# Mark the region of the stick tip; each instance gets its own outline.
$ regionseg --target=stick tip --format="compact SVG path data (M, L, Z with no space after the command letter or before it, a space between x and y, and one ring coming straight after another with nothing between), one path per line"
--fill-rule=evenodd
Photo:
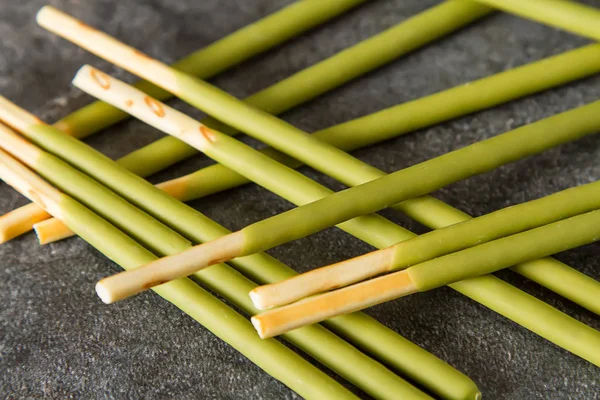
M103 282L102 280L98 282L97 283L95 287L96 292L100 299L106 304L111 304L118 300L118 299L114 297L112 292L109 289Z
M55 242L74 236L74 233L65 225L57 219L52 218L34 224L33 228L36 234L40 245L44 245Z
M27 232L27 229L23 230L21 226L6 218L10 213L0 217L0 244L3 244Z
M3 217L0 217L0 244L2 244L10 240L11 238L9 227L5 220L5 216L1 216Z
M79 68L75 74L75 75L72 80L72 84L76 87L80 88L79 87L80 82L84 79L84 74L86 79L92 72L93 70L95 73L96 69L95 68L87 64L85 64Z
M261 297L260 291L256 288L249 292L249 296L254 306L255 307L260 310L266 310L272 307L271 306L271 305L267 303L263 297L262 295Z
M48 22L53 19L53 17L57 15L59 11L53 7L49 5L45 5L47 6L44 6L37 12L36 17L36 21L40 26L44 27L48 26Z
M259 316L254 316L251 318L251 322L258 334L261 339L266 339L267 337L267 333L261 320Z
M38 241L40 245L45 245L51 242L51 241L46 234L46 232L41 223L37 223L33 225L33 229L37 237Z

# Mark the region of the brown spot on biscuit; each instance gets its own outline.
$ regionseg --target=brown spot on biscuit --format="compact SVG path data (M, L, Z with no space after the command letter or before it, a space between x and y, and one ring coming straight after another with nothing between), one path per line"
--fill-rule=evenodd
M203 125L200 125L199 129L204 138L208 141L212 143L216 141L216 137L212 130L207 127Z
M151 58L149 56L142 52L136 49L133 49L133 54L139 58L146 60L151 60Z
M134 104L133 100L129 99L130 100L125 101L125 105L128 107L130 107Z
M105 90L108 90L110 87L110 80L109 76L104 73L100 71L95 69L91 69L90 74L93 79L99 86Z
M59 120L53 124L54 127L69 135L69 136L73 136L73 131L72 126L68 123L61 120Z
M148 96L145 96L144 100L146 104L153 112L156 115L160 118L162 118L165 116L165 112L163 106L156 100Z
M144 289L148 289L156 286L161 285L168 282L169 281L156 281L148 283L143 286Z
M228 257L224 257L226 258L217 258L210 261L206 264L209 266L217 264L223 263L230 260L232 258Z
M88 29L92 29L89 25L81 21L77 21L77 23L81 28Z

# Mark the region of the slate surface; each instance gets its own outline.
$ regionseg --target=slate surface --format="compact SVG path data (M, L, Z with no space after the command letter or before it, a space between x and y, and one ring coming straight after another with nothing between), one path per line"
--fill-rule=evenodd
M172 306L150 293L109 307L101 304L92 289L96 280L118 269L78 238L43 247L38 246L33 233L0 247L0 393L2 398L219 398L296 399L295 395ZM469 375L478 383L486 399L599 399L600 370L451 290L443 289L372 308L368 313ZM498 14L284 115L285 119L310 132L585 44L584 39L518 18ZM53 0L49 2L153 55L170 62L280 8L291 1L99 0ZM69 84L77 67L87 62L128 79L134 79L38 27L33 17L45 0L15 1L3 0L0 5L0 93L51 122L91 100ZM502 132L598 99L600 92L600 77L596 77L425 130L354 153L361 159L387 171L393 171ZM475 216L600 178L600 137L590 137L440 190L435 196ZM434 0L375 0L279 48L226 72L212 82L239 97L252 93L439 2ZM290 204L260 188L249 186L194 202L193 205L232 230L290 208ZM369 251L368 246L332 228L320 234L276 248L270 253L302 271ZM126 122L93 137L88 142L112 157L121 156L162 136L139 122ZM600 328L600 318L514 274L505 271L498 275L593 327ZM558 255L559 259L600 280L600 245L592 245ZM198 156L153 178L157 181L180 175L211 163ZM0 183L0 214L26 203L23 198L5 185ZM393 212L383 214L420 233L424 229ZM341 186L307 168L303 172L337 190ZM600 8L598 0L586 2Z

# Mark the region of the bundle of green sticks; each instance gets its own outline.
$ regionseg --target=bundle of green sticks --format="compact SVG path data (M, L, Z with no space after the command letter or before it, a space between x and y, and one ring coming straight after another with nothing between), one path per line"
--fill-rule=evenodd
M276 116L487 16L497 9L600 41L600 10L566 0L445 0L391 28L260 91L242 101L202 80L210 77L361 4L364 0L307 0L295 2L170 66L48 5L37 13L38 25L146 81L130 85L97 68L85 64L75 73L72 85L99 100L50 125L4 97L0 97L0 178L32 202L0 217L1 243L35 230L42 245L77 235L126 271L101 279L94 288L102 302L112 303L150 289L186 313L304 399L356 398L357 394L287 346L288 342L368 396L385 399L479 399L483 396L476 383L460 371L359 311L371 306L446 285L582 359L600 367L600 332L491 274L507 268L596 314L600 314L600 282L549 256L600 240L600 181L584 184L474 218L429 195L438 189L587 136L600 132L600 99L388 174L350 155L351 151L600 73L600 44L590 44L309 134ZM232 232L184 203L253 182L298 206ZM335 226L379 250L300 274L264 252ZM114 162L80 140L131 116L168 135ZM193 173L155 185L144 179L200 152L217 163ZM376 213L389 207L433 230L419 236ZM305 164L349 187L336 193L295 170ZM163 103L173 95L210 116L200 121ZM242 132L272 147L259 151L232 137Z

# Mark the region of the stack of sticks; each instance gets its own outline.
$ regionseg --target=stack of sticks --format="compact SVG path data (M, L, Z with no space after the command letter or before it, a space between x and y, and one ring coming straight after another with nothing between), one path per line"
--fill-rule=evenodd
M522 2L449 0L241 101L201 80L361 3L347 0L305 1L294 4L169 67L52 7L44 7L37 15L39 25L147 81L133 87L93 67L83 66L72 81L75 86L101 100L50 125L4 98L0 98L0 178L34 202L0 218L2 242L34 229L43 245L77 234L127 271L98 281L95 291L108 304L150 288L177 306L304 398L353 398L346 388L271 337L280 335L372 397L476 399L482 396L474 382L448 364L357 311L382 302L447 285L591 363L600 366L600 333L490 274L506 267L600 315L600 283L548 255L600 240L600 183L594 182L473 219L428 194L450 184L600 131L600 100L544 119L388 175L349 155L349 151L589 76L600 71L600 45L593 44L375 113L309 135L274 116L490 14L495 7L600 40L600 11L574 3L555 0ZM182 203L250 182L255 182L299 207L232 232ZM335 226L381 250L299 275L263 251ZM169 135L115 162L78 140L124 119L129 114ZM200 151L219 164L155 186L142 179ZM419 237L374 212L390 207L435 230ZM294 170L304 163L352 188L335 193ZM161 102L173 95L212 116L200 122ZM259 152L231 137L241 131L273 147ZM201 286L221 295L253 318L249 321L205 290ZM245 39L261 36L263 42L245 47Z

